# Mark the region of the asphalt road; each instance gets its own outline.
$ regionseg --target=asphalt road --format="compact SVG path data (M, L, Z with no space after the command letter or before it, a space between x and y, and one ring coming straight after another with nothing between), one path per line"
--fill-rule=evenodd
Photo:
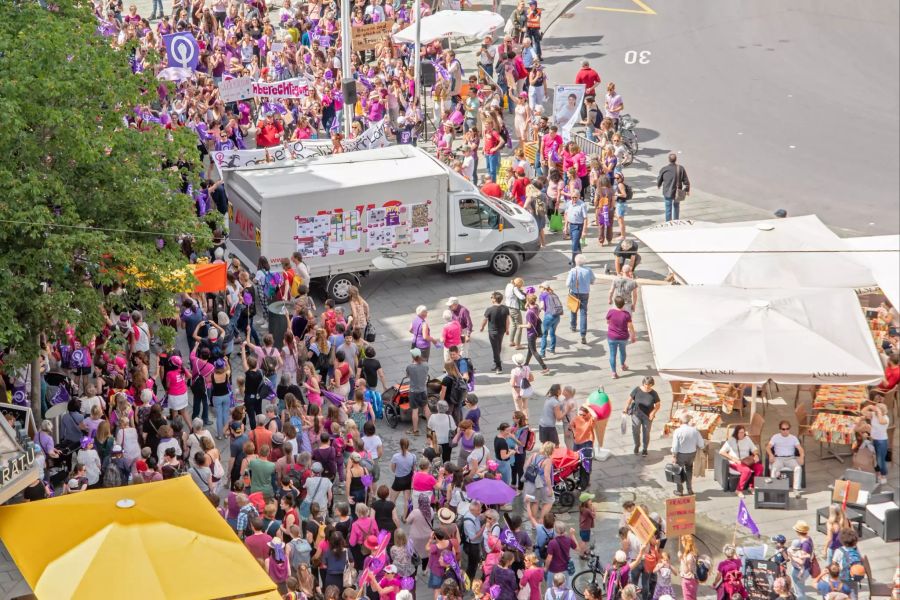
M816 213L831 226L853 229L863 234L896 233L900 228L900 77L900 9L894 0L847 2L832 0L731 0L582 0L545 33L544 53L551 83L572 82L583 58L587 58L606 82L615 81L627 111L640 120L639 139L644 147L640 157L655 174L671 149L677 151L696 189L770 210L783 207L792 215Z

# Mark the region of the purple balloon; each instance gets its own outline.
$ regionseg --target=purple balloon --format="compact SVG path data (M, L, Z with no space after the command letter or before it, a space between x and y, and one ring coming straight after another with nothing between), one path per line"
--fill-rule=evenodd
M411 591L415 589L415 577L403 577L400 582L401 590Z
M502 593L502 588L498 585L492 585L489 589L489 594L491 598L496 600Z
M376 557L372 557L369 563L369 567L370 571L376 574L381 572L385 565L385 560L384 556L380 556Z

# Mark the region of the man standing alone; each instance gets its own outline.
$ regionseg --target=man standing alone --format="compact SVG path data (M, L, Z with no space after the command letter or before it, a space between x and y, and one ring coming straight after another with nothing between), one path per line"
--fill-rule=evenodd
M705 447L705 442L699 432L691 423L692 417L686 413L681 415L680 420L682 424L673 432L671 451L674 463L682 467L682 477L677 481L675 494L679 496L683 495L683 486L686 485L688 495L693 495L692 485L693 465L697 451Z
M506 334L509 327L510 313L508 308L503 304L504 298L503 294L496 290L491 296L492 305L485 310L484 317L480 330L482 333L487 325L488 329L488 336L492 351L495 373L502 373L502 367L500 353L503 339Z
M590 289L596 278L592 270L584 265L586 261L584 254L579 254L574 258L575 265L570 271L567 278L567 285L570 295L578 299L578 311L571 311L572 306L569 302L570 314L570 330L576 332L576 325L580 325L581 344L587 344L586 338L587 326L587 312ZM580 314L580 324L577 322Z
M657 187L662 189L665 207L665 221L678 220L680 216L680 203L690 192L690 183L685 168L676 164L677 158L676 153L669 153L668 158L668 164L660 170L657 180Z

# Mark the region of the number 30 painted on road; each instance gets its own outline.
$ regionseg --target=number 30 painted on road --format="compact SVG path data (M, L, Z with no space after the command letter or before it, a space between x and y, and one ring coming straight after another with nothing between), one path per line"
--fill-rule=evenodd
M643 65L649 64L650 60L651 51L646 50L638 52L638 51L631 50L626 52L624 58L625 63L631 65L636 63Z

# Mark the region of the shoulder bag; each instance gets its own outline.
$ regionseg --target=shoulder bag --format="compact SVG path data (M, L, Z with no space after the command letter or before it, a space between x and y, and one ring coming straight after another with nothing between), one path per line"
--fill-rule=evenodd
M679 202L683 201L686 197L686 192L682 188L682 176L683 168L676 164L675 188L674 199L675 202Z
M345 552L346 564L343 573L343 587L346 588L354 587L357 583L357 572L354 566L354 564L347 550Z
M568 294L566 304L570 312L575 313L579 311L581 302L577 295L579 293L578 282L578 275L577 266L572 269L575 287L574 293L570 291Z

